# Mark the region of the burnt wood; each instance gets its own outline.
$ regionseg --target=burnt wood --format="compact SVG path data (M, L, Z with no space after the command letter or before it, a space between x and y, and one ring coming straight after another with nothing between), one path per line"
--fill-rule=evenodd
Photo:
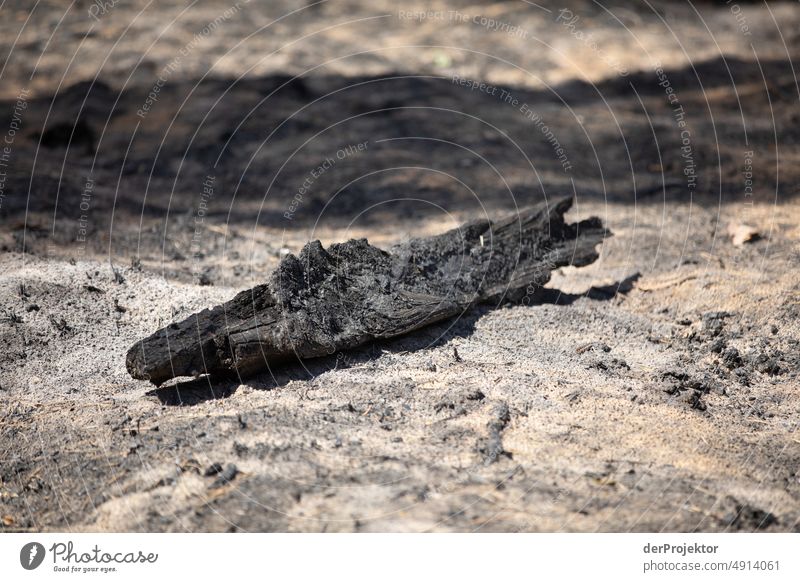
M598 256L596 246L609 234L597 217L567 225L563 216L573 203L571 197L537 205L499 221L475 220L441 235L409 241L385 251L370 245L366 239L352 240L324 249L318 240L306 244L299 256L287 255L265 283L237 294L232 300L169 325L135 344L127 353L127 369L134 378L148 380L157 385L175 377L234 372L244 377L290 359L319 357L355 347L372 340L392 338L459 314L476 304L518 301L547 283L553 270L566 265L582 266L592 263Z

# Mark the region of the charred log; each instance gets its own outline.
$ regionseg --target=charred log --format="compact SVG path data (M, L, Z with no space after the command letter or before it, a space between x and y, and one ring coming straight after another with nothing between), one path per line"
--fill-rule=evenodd
M375 339L392 338L460 314L477 303L499 303L518 300L546 284L553 270L566 265L585 266L598 258L596 247L608 234L598 218L567 225L563 217L573 201L568 198L533 207L499 221L477 220L438 236L413 240L385 251L370 245L365 239L349 241L324 249L318 240L308 243L297 257L290 255L284 258L266 283L242 292L228 302L167 326L135 344L127 353L127 369L134 378L148 380L158 385L174 377L228 372L249 375L289 359L319 357L355 347Z

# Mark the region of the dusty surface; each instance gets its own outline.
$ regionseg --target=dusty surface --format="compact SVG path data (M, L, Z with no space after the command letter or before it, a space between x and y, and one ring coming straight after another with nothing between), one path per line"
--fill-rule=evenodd
M557 3L442 4L443 14L421 20L387 2L323 2L302 9L282 3L233 5L199 1L190 10L119 1L96 21L87 16L92 4L6 2L1 12L3 138L9 138L0 209L0 527L10 530L230 531L797 531L800 518L800 389L798 385L800 220L800 94L793 64L800 48L800 11L794 3L741 4L741 14L720 3L570 3L571 20ZM570 221L599 215L614 233L590 267L557 271L546 293L494 311L483 308L407 337L237 381L187 380L159 390L126 374L125 350L157 329L262 281L283 255L318 237L326 244L360 236L385 246L572 191L578 196ZM736 247L728 234L728 224L752 226L759 236ZM472 91L466 79L490 84ZM493 29L480 16L502 23Z

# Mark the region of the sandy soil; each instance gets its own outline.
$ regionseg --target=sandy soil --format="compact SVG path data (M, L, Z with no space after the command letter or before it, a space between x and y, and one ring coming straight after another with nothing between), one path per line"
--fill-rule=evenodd
M800 48L800 9L790 3L599 3L521 2L397 6L389 2L325 1L302 8L287 2L197 2L190 7L119 0L101 12L96 3L6 2L2 10L1 133L9 148L0 154L0 531L798 531L800 527L800 355L800 189L800 90L792 63ZM520 305L476 309L465 316L400 339L234 381L209 378L182 379L160 389L128 377L124 355L137 339L260 282L284 255L317 238L325 244L361 236L380 246L445 230L476 216L493 216L564 193L576 193L573 220L599 215L613 232L593 266L556 271L546 291ZM727 232L730 223L758 234L737 247Z

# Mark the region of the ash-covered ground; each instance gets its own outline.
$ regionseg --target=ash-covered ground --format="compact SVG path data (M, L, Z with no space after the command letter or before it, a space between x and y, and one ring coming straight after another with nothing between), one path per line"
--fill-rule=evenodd
M121 1L104 3L6 2L0 12L0 112L0 531L797 531L800 526L800 386L798 382L800 294L800 91L794 63L800 50L800 9L792 2L538 2L408 4L330 0L311 4L201 1L191 5ZM569 221L599 216L612 231L592 266L556 270L546 292L495 310L484 307L405 337L241 379L185 378L158 389L127 374L124 354L136 340L265 280L280 259L316 238L327 244L364 237L378 247L445 231L473 218L493 217L570 192L577 198Z

